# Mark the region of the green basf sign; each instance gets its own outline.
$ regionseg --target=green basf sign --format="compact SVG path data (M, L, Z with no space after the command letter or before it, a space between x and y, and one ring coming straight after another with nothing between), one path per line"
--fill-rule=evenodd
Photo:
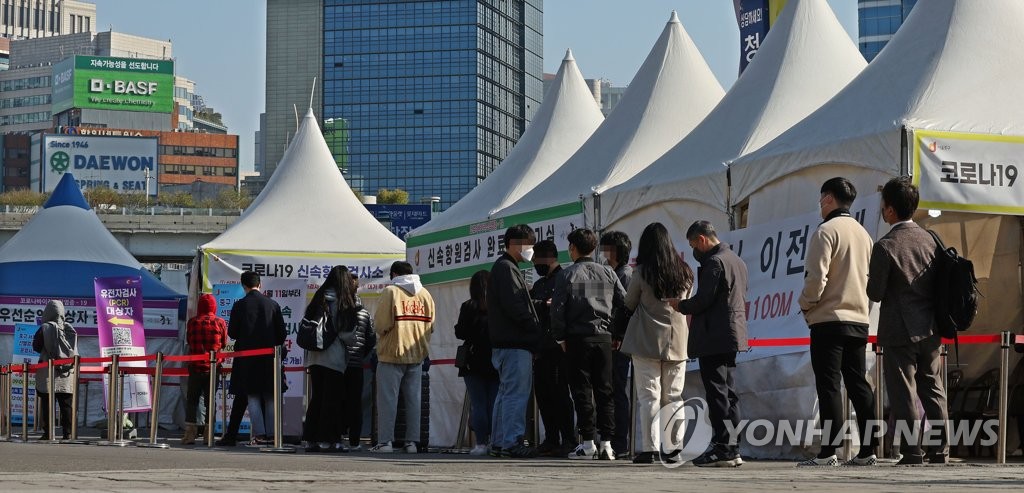
M71 108L169 113L173 111L174 74L173 61L108 57L84 56L77 55L68 58L54 66L53 79L53 113L56 114Z

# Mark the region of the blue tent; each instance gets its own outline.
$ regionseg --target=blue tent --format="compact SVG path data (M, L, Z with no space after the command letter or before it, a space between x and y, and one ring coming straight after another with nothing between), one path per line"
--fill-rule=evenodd
M65 174L42 209L12 238L0 248L0 296L16 296L90 298L94 296L94 277L142 276L144 298L156 300L182 300L186 295L174 291L150 274L109 232L90 208L71 174Z

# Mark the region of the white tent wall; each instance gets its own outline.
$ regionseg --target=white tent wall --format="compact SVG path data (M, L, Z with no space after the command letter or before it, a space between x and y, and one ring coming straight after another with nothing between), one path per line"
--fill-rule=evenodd
M465 396L465 386L463 380L458 377L458 369L451 364L431 365L430 374L430 446L448 447L455 444ZM455 358L457 348L462 342L455 337L454 326L457 321L461 304L469 298L469 279L429 285L425 288L430 292L435 302L435 312L434 331L431 336L430 355L431 360L450 360Z

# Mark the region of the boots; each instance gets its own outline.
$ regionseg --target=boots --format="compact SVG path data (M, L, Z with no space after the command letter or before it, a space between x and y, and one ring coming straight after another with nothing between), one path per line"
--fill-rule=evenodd
M185 432L183 437L180 444L184 446L189 445L194 445L196 441L197 433L197 425L194 423L185 423Z

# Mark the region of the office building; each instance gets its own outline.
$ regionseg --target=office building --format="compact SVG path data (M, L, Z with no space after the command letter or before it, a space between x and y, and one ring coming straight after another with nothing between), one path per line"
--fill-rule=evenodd
M485 178L507 155L540 105L543 95L542 0L509 0L498 2L479 0L418 1L351 0L323 0L322 20L323 119L342 118L349 123L348 179L354 188L370 195L382 188L407 190L413 202L429 196L440 196L442 208L451 205ZM309 25L302 22L300 31L284 35L273 28L274 0L268 1L268 39L303 36ZM275 134L268 104L267 163L274 158ZM271 62L268 48L268 102L272 91Z
M90 32L96 27L96 4L69 0L0 0L0 37L22 39L39 38L84 32Z
M893 36L910 13L917 0L858 0L858 27L859 31L858 46L863 56L869 63L876 56Z

